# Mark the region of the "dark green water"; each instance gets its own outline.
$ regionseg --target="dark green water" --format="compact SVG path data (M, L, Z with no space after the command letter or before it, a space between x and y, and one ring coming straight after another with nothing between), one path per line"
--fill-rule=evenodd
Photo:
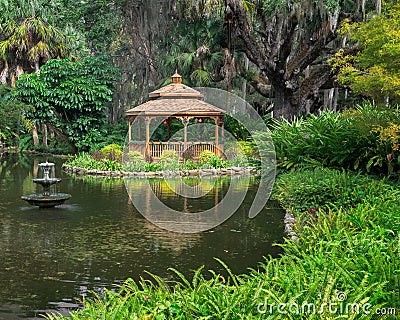
M105 287L111 288L128 277L137 279L141 276L148 277L144 270L172 279L173 275L167 268L173 267L190 276L192 270L202 265L207 269L224 270L213 258L218 256L236 273L248 272L248 268L255 268L265 255L279 255L280 249L272 244L283 241L283 212L278 209L266 209L253 219L246 217L251 203L251 197L257 189L257 182L253 179L245 200L240 208L229 220L212 230L195 234L180 234L162 230L148 222L131 204L122 179L112 179L68 176L61 171L62 160L48 158L56 164L56 176L63 179L56 187L58 191L72 194L72 198L62 206L50 209L38 209L20 200L20 195L40 191L41 186L35 186L31 180L42 173L34 172L37 164L48 159L10 155L0 158L0 319L38 318L43 313L56 310L64 314L79 307L78 300L91 295L93 291L101 293ZM218 183L218 188L196 202L191 201L188 207L209 207L222 198L229 181ZM161 198L170 206L179 208L184 205L181 198L165 193Z

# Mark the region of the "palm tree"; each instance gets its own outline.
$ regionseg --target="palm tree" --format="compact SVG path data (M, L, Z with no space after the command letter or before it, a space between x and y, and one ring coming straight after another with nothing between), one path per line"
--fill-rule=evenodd
M68 53L66 42L66 37L55 27L45 22L40 18L33 15L23 20L19 24L12 20L3 23L0 30L3 36L0 40L0 60L2 65L2 69L0 73L0 82L5 84L9 78L9 84L14 88L15 82L21 74L25 73L38 72L41 65L42 65L52 58L57 58L66 57ZM36 124L32 126L32 134L35 147L39 144ZM47 128L43 124L43 141L46 146L47 143Z
M4 81L6 72L9 73L10 83L13 88L17 78L23 73L38 72L41 65L51 58L57 58L66 57L68 54L66 43L66 38L60 30L53 26L45 22L40 17L32 16L18 24L14 21L8 21L1 26L1 32L4 36L0 41L0 56L3 66L0 80Z
M173 42L169 49L169 54L165 59L165 66L168 70L178 68L182 74L190 75L191 84L197 86L207 86L212 82L221 80L220 70L223 66L224 50L224 39L223 22L212 19L205 22L200 16L198 21L182 21L176 29L172 39L167 40Z

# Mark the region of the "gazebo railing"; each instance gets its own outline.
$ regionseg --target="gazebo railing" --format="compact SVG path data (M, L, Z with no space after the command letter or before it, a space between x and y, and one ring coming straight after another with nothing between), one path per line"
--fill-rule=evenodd
M208 150L217 155L223 150L223 144L219 144L218 148L216 147L215 142L211 141L190 141L186 142L186 150L184 143L180 141L178 142L171 142L149 141L147 155L156 160L160 158L164 150L174 150L181 158L185 152L186 158L198 159L200 155L204 150ZM146 145L144 141L131 141L129 147L129 151L138 151L145 155L146 153Z
M218 154L218 150L216 147L214 142L198 142L188 141L186 144L186 150L183 142L149 142L149 153L152 157L157 159L161 157L162 152L165 150L173 150L178 153L181 158L185 152L189 157L197 159L201 153L205 150L209 150L215 154Z

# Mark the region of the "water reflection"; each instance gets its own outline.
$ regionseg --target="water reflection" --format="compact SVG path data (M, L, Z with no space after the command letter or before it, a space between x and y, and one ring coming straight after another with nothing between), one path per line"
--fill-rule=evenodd
M283 233L282 212L278 210L267 210L253 219L246 218L251 202L251 195L258 183L253 180L249 185L249 191L242 205L233 217L220 226L207 232L195 234L179 234L162 230L143 218L131 204L122 179L113 179L69 176L62 173L60 167L62 160L48 159L56 163L56 174L62 178L59 188L73 196L68 203L55 208L39 209L25 204L19 197L30 188L26 180L34 177L33 160L13 156L1 159L0 168L0 255L1 259L0 280L0 319L35 318L39 313L52 309L66 311L77 306L77 300L93 291L101 292L104 287L111 287L129 277L137 279L141 276L146 277L145 270L171 278L172 274L166 270L171 266L186 274L204 264L208 270L212 268L222 272L222 268L212 257L220 257L236 272L246 272L248 267L256 267L262 256L269 254L276 255L281 251L271 244L280 241ZM214 206L216 199L223 197L225 181L218 181L218 188L212 188L207 194L203 204L204 208ZM171 206L184 207L183 198L170 196L165 186L161 186L164 201ZM198 207L189 201L185 204L188 212L196 211ZM37 158L38 163L47 159ZM190 185L196 185L196 181L190 181Z
M245 198L250 185L254 186L254 181L250 182L250 176L236 177L222 177L213 176L209 177L198 178L188 177L184 178L154 179L126 178L125 182L128 193L136 209L145 217L154 224L164 229L181 233L197 233L211 229L221 224L229 218L239 209Z

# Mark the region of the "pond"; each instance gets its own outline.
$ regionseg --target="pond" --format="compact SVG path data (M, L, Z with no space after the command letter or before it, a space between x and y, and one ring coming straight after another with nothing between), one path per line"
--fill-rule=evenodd
M162 276L168 279L174 279L174 274L167 268L174 267L190 278L192 271L205 264L205 270L212 269L223 272L223 268L213 257L221 258L235 273L246 273L251 268L256 268L266 255L278 256L282 250L273 244L282 242L284 226L282 210L270 203L259 215L252 219L247 217L252 198L257 189L257 179L251 177L245 200L238 210L221 225L204 232L188 234L170 232L159 228L144 218L134 207L128 195L123 179L80 177L64 174L61 169L62 159L11 155L0 157L0 319L34 319L47 312L56 310L64 314L79 307L79 299L122 283L128 277L135 279L142 277L150 278L146 271ZM72 198L61 206L49 209L39 209L29 205L20 199L22 194L38 192L41 187L33 184L32 179L42 174L37 172L37 164L46 160L56 163L56 176L63 179L57 187L59 191L72 194ZM168 192L160 192L160 199L170 207L183 208L194 211L198 208L207 208L221 200L229 185L229 179L219 178L218 182L205 197L188 201ZM149 183L155 189L165 189L162 181L155 179ZM131 181L134 186L140 185L141 181ZM192 186L202 182L193 179Z

